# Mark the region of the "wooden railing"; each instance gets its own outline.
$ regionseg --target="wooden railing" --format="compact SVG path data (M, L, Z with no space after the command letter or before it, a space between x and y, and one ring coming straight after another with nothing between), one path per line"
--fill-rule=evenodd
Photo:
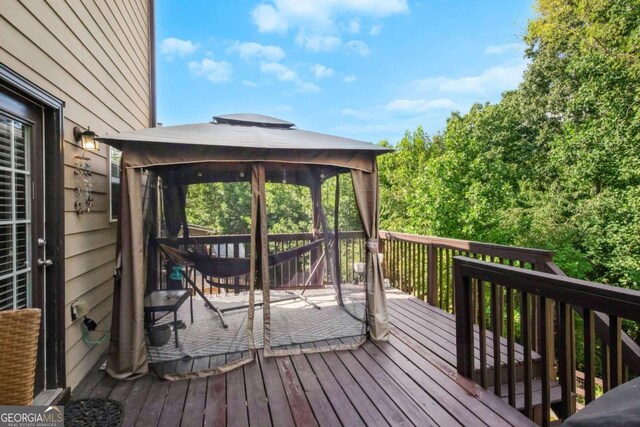
M623 357L621 319L640 323L640 292L566 277L560 275L528 270L456 255L453 260L456 306L457 369L462 376L473 378L475 347L478 343L481 372L486 370L487 351L486 335L492 336L494 342L504 337L508 340L507 371L507 394L509 403L516 407L516 392L515 365L513 353L516 342L522 346L524 354L524 413L534 420L534 394L540 393L539 422L549 426L551 410L561 419L565 419L575 411L575 371L574 362L575 336L572 326L575 322L576 311L582 311L584 346L584 387L586 404L596 398L596 379L598 370L605 378L603 385L605 391L627 380L628 374ZM542 333L539 353L542 358L540 379L534 378L532 369L533 331L536 325ZM607 317L609 344L604 343L596 334L595 323L596 310ZM501 369L494 369L494 391L501 396ZM560 400L552 405L551 388L556 379L560 386ZM501 364L501 353L492 349L495 366ZM596 349L602 350L601 366L596 365ZM474 323L479 329L479 343L474 342ZM535 318L531 309L537 304L540 310L539 318ZM539 391L534 393L534 381L541 383ZM481 377L481 385L486 386L486 374Z
M455 299L452 260L454 256L462 255L481 260L532 270L543 271L547 263L552 261L554 255L551 251L436 237L381 231L380 235L384 256L383 269L392 286L423 300L448 312L455 313ZM537 327L533 329L533 347L535 351L540 347L541 335ZM532 310L535 319L539 319L540 307L534 306Z
M317 269L312 268L317 265L314 261L324 256L324 247L320 247L284 263L269 268L270 282L273 289L292 289L311 288L321 286L332 279L322 263ZM250 256L250 234L237 234L230 235L191 236L188 241L187 250L228 258L245 258ZM346 231L339 233L340 251L338 264L343 282L351 282L358 278L353 267L354 263L364 262L364 233L360 231ZM306 245L314 240L314 236L310 233L293 233L289 234L268 234L269 253L274 254ZM214 281L238 289L242 289L247 286L248 274L231 278L214 278ZM216 286L194 271L190 271L191 277L204 291L213 292ZM157 243L172 244L168 238L157 238ZM182 239L178 238L173 244L177 244L181 248L185 248ZM319 280L310 280L310 275L320 275ZM332 249L331 257L335 258L335 254ZM322 239L322 234L315 239Z
M383 248L385 277L389 279L393 286L413 295L445 310L451 312L455 310L452 269L452 256L462 255L493 262L541 271L545 268L545 264L553 259L553 252L544 250L508 246L461 240L392 232L380 231L380 238Z

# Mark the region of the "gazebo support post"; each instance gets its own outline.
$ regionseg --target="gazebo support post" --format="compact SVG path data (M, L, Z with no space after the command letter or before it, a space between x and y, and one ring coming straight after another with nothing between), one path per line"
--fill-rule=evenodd
M324 276L324 270L325 264L323 260L324 255L320 246L310 252L310 261L312 266L316 266L312 270L304 286L315 286L319 287L323 286ZM320 186L313 184L309 186L312 202L312 242L320 239L319 234L322 226L321 221L321 216L319 203L316 203L317 199L316 192L320 191Z
M334 213L334 240L333 238L334 246L334 259L336 274L335 280L337 288L340 289L341 294L341 268L340 257L339 222L339 211L340 189L340 177L337 173L336 178L335 194Z

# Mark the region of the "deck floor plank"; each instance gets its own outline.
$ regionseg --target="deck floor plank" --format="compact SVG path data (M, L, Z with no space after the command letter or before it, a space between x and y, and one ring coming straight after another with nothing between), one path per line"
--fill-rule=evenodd
M438 369L444 372L449 371L448 377L459 379L465 386L456 391L458 396L467 393L479 400L510 424L515 426L526 425L533 425L529 420L517 411L502 407L503 403L499 397L489 391L483 389L478 385L472 381L459 377L454 368L448 365L443 365L441 361L423 345L402 331L396 330L393 335L407 345L424 359L426 369L432 369L431 373Z
M309 363L316 375L317 379L343 425L354 426L365 426L357 410L353 405L338 382L335 378L322 358L319 354L310 354L306 356Z
M206 404L204 410L204 426L222 427L226 425L226 375L221 374L219 375L211 376L207 378L207 395ZM210 356L210 368L214 368L223 365L225 359L223 355Z
M91 398L107 398L115 386L117 385L118 381L114 379L107 375L102 375L100 380L89 394L88 396Z
M154 382L141 409L140 414L136 422L136 426L156 426L158 425L166 397L170 387L170 383L166 381Z
M128 397L134 384L134 381L118 381L111 391L108 397L110 399L116 400L120 402L124 402ZM108 376L105 373L104 376Z
M390 424L394 426L415 425L405 412L407 406L403 404L403 400L406 400L401 390L387 390L376 381L360 364L351 351L341 351L335 353L346 368L369 397L374 404L380 408L380 410ZM419 418L425 422L416 425L434 425L431 420L419 413Z
M351 375L334 352L318 353L318 356L322 359L333 376L355 408L366 425L375 426L380 426L389 425L387 421L378 408L371 400L360 386Z
M410 304L403 306L413 313L422 313L421 318L429 323L438 325L442 331L447 333L455 344L455 315L445 311L437 307L432 306L412 296L407 297L403 295L403 298L395 298L391 300L393 303L402 301ZM487 352L487 356L493 358L493 337L491 331L486 331ZM522 361L524 358L523 346L517 344L514 349L514 354L517 361ZM507 356L507 340L503 336L500 341L501 349L501 356L503 363ZM477 325L474 325L474 342L476 350L479 350L479 329ZM542 357L537 353L533 351L532 356L534 360L538 360Z
M226 399L227 404L226 411L227 425L232 426L249 426L249 422L247 410L245 382L244 381L244 371L241 367L230 371L226 373L226 390L227 394ZM227 357L227 361L232 361L241 357L232 355Z
M182 416L181 427L194 427L203 425L204 417L204 411L206 400L207 382L207 378L195 378L189 380L189 384ZM204 370L209 368L209 357L201 357L194 360L193 365L193 370Z
M136 380L125 402L123 402L124 410L124 419L122 425L124 427L134 426L136 424L142 408L153 383L154 377L150 375L147 375Z
M185 400L188 389L189 382L185 380L177 381L170 382L169 390L166 396L165 401L160 418L162 421L162 426L172 427L173 426L179 426L181 422Z
M73 398L106 397L120 401L125 406L125 426L226 426L323 426L344 425L355 426L496 425L533 425L529 420L490 391L485 390L472 381L459 377L455 368L455 317L412 297L392 289L387 295L392 335L389 343L368 342L356 350L307 354L287 357L265 358L262 350L257 350L257 361L220 375L169 382L150 375L130 381L117 381L110 378L96 365L73 393ZM188 372L193 369L212 368L242 357L246 352L230 355L196 359L185 359L163 365L166 372ZM346 338L313 344L319 346L353 340ZM521 359L521 349L517 349L516 357ZM487 354L490 364L492 354Z
M260 365L257 361L254 363L249 363L243 367L245 376L246 394L249 418L250 425L271 426L271 421L266 393Z
M483 422L463 407L435 382L419 376L416 371L409 368L411 362L404 358L396 357L389 357L373 344L368 342L363 345L365 352L383 369L394 379L403 390L435 420L438 425L479 425ZM386 344L383 348L390 348Z
M367 366L367 370L381 370L394 380L397 385L438 425L460 425L460 421L456 419L441 406L427 393L396 365L393 361L370 348L368 352L364 345L361 350L355 353L361 355L359 358L363 366Z
M376 344L377 351L373 349L373 345L366 344L365 350L374 353L378 351L395 361L398 367L429 392L437 402L450 412L462 425L475 425L486 424L492 426L497 426L505 424L503 419L476 399L476 397L466 392L462 393L457 392L459 386L447 375L438 369L434 369L433 364L422 363L424 358L400 340L394 338L389 345Z
M292 362L289 357L279 357L275 359L276 364L283 383L284 388L296 425L306 426L307 425L317 425L313 411L307 399L306 395L298 378Z
M330 402L313 370L310 365L306 355L298 355L296 356L291 356L291 360L296 370L298 377L313 411L316 419L320 426L341 426L340 418L335 409Z
M436 326L441 335L455 343L455 316L436 307L428 305L416 298L410 297L411 298L393 299L392 303L397 303L405 308L405 310L412 313L425 320L429 321L429 324ZM488 356L493 354L493 337L490 331L486 331L486 338ZM507 357L507 342L505 338L500 339L501 349L501 354L503 359ZM479 328L474 324L474 336L475 348L479 350ZM515 346L515 357L521 360L523 357L523 350L522 346Z
M292 414L291 408L288 402L282 380L280 376L276 362L273 358L265 358L261 349L258 353L259 362L264 380L265 389L269 404L271 417L274 426L292 427L295 426L294 418Z

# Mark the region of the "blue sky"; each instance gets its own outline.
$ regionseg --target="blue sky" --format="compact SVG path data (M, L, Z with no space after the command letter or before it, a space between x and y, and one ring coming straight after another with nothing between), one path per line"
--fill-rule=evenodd
M156 3L158 121L170 125L210 121L213 115L243 112L259 113L292 121L300 128L376 142L386 138L394 145L407 129L412 130L421 124L430 134L443 130L451 111L466 112L474 102L499 101L502 91L516 88L527 64L523 58L521 38L533 13L532 0L269 0L257 1L189 0L161 0Z

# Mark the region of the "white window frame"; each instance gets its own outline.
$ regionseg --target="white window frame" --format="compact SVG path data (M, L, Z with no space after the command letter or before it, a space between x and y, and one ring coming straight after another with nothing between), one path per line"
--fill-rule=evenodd
M121 155L120 151L112 147L109 147L108 156L108 183L109 205L109 222L117 222L119 218L114 217L114 213L112 209L113 205L113 197L112 184L116 183L116 184L120 185L121 181L121 177L112 177L112 167L113 163L112 154L112 150L117 152ZM118 164L118 168L120 168L120 164Z

